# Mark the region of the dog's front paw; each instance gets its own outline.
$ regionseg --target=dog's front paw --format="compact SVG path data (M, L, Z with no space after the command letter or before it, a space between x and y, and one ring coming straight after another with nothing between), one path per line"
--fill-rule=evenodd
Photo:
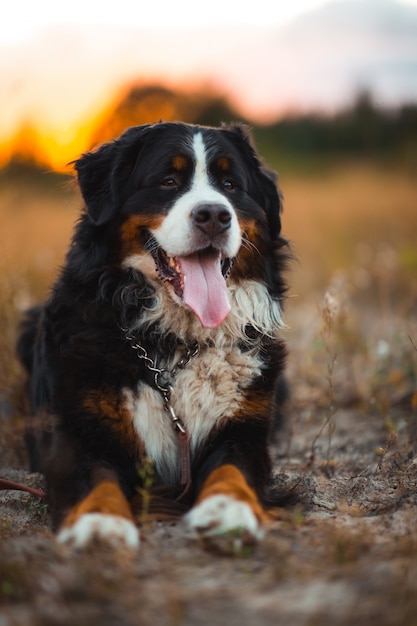
M95 540L117 547L122 546L132 549L136 549L140 542L138 529L133 522L126 518L116 515L97 513L88 513L82 515L73 525L64 527L59 532L56 539L61 543L67 544L75 548L83 548L87 546Z
M195 538L200 539L205 547L212 548L222 552L237 554L252 546L263 537L264 532L259 520L247 502L237 500L226 495L219 494L208 497L194 507L185 517L185 521L188 533Z

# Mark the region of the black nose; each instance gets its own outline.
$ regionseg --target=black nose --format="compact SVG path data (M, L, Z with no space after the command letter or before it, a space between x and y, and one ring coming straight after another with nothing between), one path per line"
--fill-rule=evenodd
M222 204L208 203L204 203L196 206L191 213L191 218L197 228L209 236L214 237L220 234L224 231L229 228L231 224L232 216L228 208Z

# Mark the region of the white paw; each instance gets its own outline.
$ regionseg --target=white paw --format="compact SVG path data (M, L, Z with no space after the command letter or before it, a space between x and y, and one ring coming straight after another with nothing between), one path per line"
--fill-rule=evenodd
M259 521L248 504L222 494L209 497L193 508L184 518L188 531L192 536L201 538L208 541L211 545L214 541L221 550L236 551L247 545L254 544L263 537L264 533Z
M73 526L65 527L58 533L57 538L58 542L69 544L76 548L82 548L88 545L92 540L97 539L114 546L123 545L131 549L136 549L139 545L139 532L134 523L123 517L109 514L93 513L88 513L81 516Z

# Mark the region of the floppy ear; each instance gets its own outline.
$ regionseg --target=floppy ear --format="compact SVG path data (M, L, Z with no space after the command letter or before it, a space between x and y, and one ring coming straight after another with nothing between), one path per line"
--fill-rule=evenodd
M275 237L279 236L281 229L281 222L280 215L283 209L282 202L282 194L278 186L278 178L277 173L262 165L259 168L259 175L261 180L263 199L262 203L267 215L271 234Z
M125 195L127 182L134 166L140 147L140 141L148 125L129 128L118 140L104 144L96 150L82 155L75 163L75 169L77 173L79 186L86 205L87 213L93 223L99 226L110 221L121 207Z
M97 151L85 153L75 163L75 169L77 172L80 189L86 205L87 214L95 225L101 225L109 221L115 214L119 206L119 196L114 174L115 160L116 150L117 152L116 142L102 145Z
M236 123L223 126L227 130L236 133L239 138L243 143L246 152L250 158L254 167L258 181L257 189L254 191L258 204L263 207L267 215L270 233L273 239L279 236L281 229L281 225L280 214L282 210L282 195L278 186L278 178L275 172L266 167L262 162L255 148L250 130L244 125L240 123Z

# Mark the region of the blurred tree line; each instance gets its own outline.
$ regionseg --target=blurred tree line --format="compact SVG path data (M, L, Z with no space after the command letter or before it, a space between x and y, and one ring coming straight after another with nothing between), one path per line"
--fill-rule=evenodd
M272 165L277 161L288 163L290 168L302 162L337 157L370 157L383 160L397 159L399 163L417 171L417 103L400 106L394 110L388 110L377 106L369 92L359 93L353 105L333 115L313 113L287 116L267 125L254 124L244 119L225 97L209 87L196 91L176 90L160 85L137 85L129 88L112 103L100 117L101 121L93 130L87 150L100 143L111 140L119 135L129 126L160 121L172 121L176 120L203 125L218 125L222 122L243 121L251 127L259 150ZM37 159L26 152L23 159L18 151L6 167L8 175L42 166Z
M373 156L414 154L417 159L417 104L404 105L392 112L375 106L370 92L359 93L353 106L332 116L315 114L288 116L269 125L254 125L243 118L229 103L226 98L210 91L191 93L175 91L161 86L133 87L120 101L104 120L94 134L92 144L96 144L119 135L128 126L162 120L166 121L177 120L204 125L218 125L222 122L241 120L252 126L257 142L269 152L277 150L281 153L312 155L338 154L343 155L366 155Z
M285 118L270 126L258 128L256 132L258 138L271 147L275 145L281 153L295 153L309 156L316 155L365 156L382 158L394 156L417 164L417 104L404 105L394 110L388 110L377 107L368 91L359 94L352 107L331 116L312 114Z
M92 138L92 146L118 136L127 128L134 125L153 123L160 121L180 121L202 125L216 126L223 122L235 121L242 118L229 104L226 98L210 89L190 92L169 89L161 85L135 86L120 97L109 110L102 122L96 129Z

